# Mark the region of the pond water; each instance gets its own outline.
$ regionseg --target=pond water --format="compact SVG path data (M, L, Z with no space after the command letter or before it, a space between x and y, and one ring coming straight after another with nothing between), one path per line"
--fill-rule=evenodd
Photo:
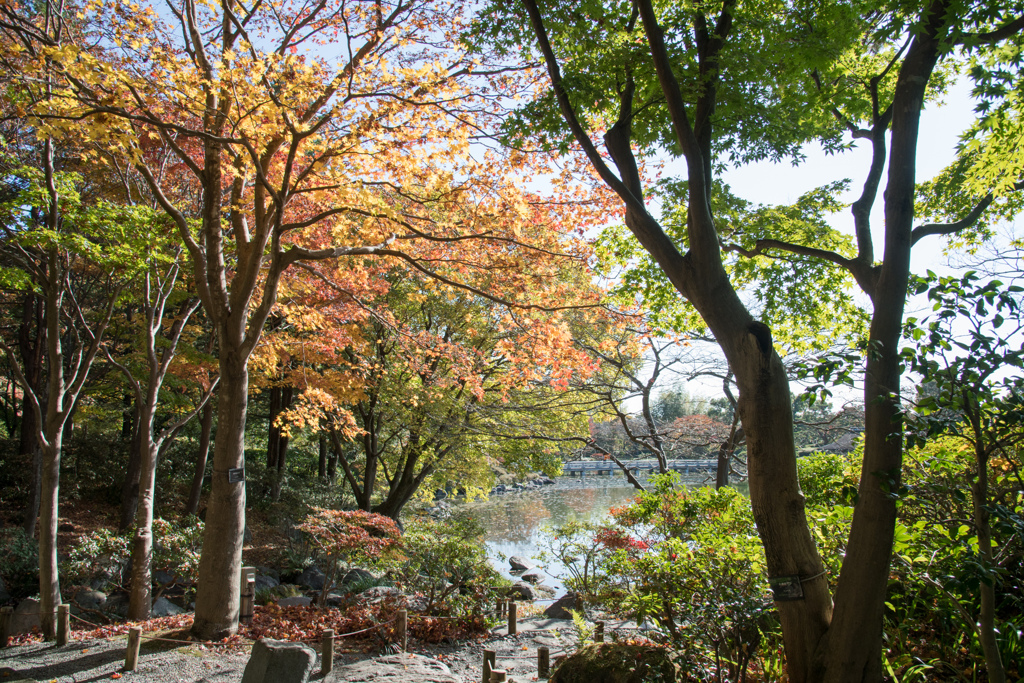
M620 477L592 477L581 480L563 477L557 479L555 484L536 490L492 496L490 499L461 505L460 508L479 520L486 530L485 539L492 564L505 576L513 580L518 580L511 572L507 558L513 555L520 555L539 567L543 564L532 558L544 547L545 529L558 526L570 521L598 521L608 516L609 509L632 500L637 492ZM550 576L543 583L556 590L556 597L564 594L565 590L561 580L563 569L558 563L550 562L542 568Z

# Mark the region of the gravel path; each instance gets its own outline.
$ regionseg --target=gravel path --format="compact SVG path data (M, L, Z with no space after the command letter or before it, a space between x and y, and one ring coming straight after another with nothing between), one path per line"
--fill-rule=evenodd
M225 653L190 645L180 646L143 640L138 666L135 672L123 671L126 636L112 638L74 641L60 648L50 643L32 643L0 650L0 683L11 683L22 680L50 683L81 683L114 679L124 683L239 683L248 658L248 652ZM575 642L570 621L548 620L521 623L519 633L514 636L503 635L505 627L498 628L484 641L434 645L410 641L410 651L439 660L447 665L453 673L467 683L480 680L483 649L489 649L497 652L497 668L505 669L517 681L532 681L537 674L536 648L542 645L550 648L552 663L561 651L574 649ZM335 654L335 669L373 656L365 654L339 651ZM310 680L321 679L319 661Z

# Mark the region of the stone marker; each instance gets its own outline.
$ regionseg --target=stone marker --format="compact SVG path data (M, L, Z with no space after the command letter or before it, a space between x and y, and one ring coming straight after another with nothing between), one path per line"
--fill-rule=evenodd
M255 643L249 660L242 675L241 683L307 683L316 659L316 652L307 645L285 641L262 639Z

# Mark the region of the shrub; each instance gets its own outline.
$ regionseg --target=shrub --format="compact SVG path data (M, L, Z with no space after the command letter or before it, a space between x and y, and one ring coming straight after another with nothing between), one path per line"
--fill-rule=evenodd
M345 511L317 508L296 528L305 532L324 557L325 581L318 604L326 604L327 595L338 582L343 572L356 563L373 563L396 546L400 533L395 521L386 516L359 510Z
M14 597L24 597L38 593L38 546L34 539L27 535L21 527L0 530L0 557L4 557L0 572L5 584L6 590Z
M483 530L479 523L465 516L456 515L442 522L427 518L412 522L401 540L403 560L396 573L401 584L408 589L423 595L426 600L425 611L429 614L480 614L485 606L489 606L507 583L489 563L482 538Z
M71 551L61 573L74 584L87 584L99 578L103 583L97 585L99 589L124 588L131 577L125 570L130 566L131 548L134 529L121 534L108 529L100 529L81 537ZM198 577L198 569L204 523L191 516L178 524L159 518L153 520L153 548L152 571L155 578L156 572L164 572L176 578L168 584L163 586L153 578L157 596L170 585L177 583L189 585L194 584Z
M600 573L609 584L600 597L607 608L639 622L650 618L680 653L690 675L702 678L713 670L739 681L766 634L775 637L778 627L765 574L763 551L755 530L749 501L732 488L691 490L678 486L678 476L653 476L654 489L640 494L634 503L612 510L612 523L596 533L595 540L607 551L600 559Z

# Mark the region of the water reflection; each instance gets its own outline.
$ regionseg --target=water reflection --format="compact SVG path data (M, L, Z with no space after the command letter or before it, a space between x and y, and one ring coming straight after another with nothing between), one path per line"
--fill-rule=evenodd
M619 478L608 478L602 482L600 478L592 477L585 480L585 489L579 480L559 479L555 485L524 493L495 496L488 500L471 503L461 506L470 514L480 520L486 530L485 538L492 563L504 575L515 580L506 558L518 554L535 564L540 564L534 558L543 547L544 528L558 526L572 520L583 521L597 521L607 517L609 509L632 500L636 491ZM543 568L550 576L544 584L556 589L558 597L565 592L561 581L562 567L552 562Z

